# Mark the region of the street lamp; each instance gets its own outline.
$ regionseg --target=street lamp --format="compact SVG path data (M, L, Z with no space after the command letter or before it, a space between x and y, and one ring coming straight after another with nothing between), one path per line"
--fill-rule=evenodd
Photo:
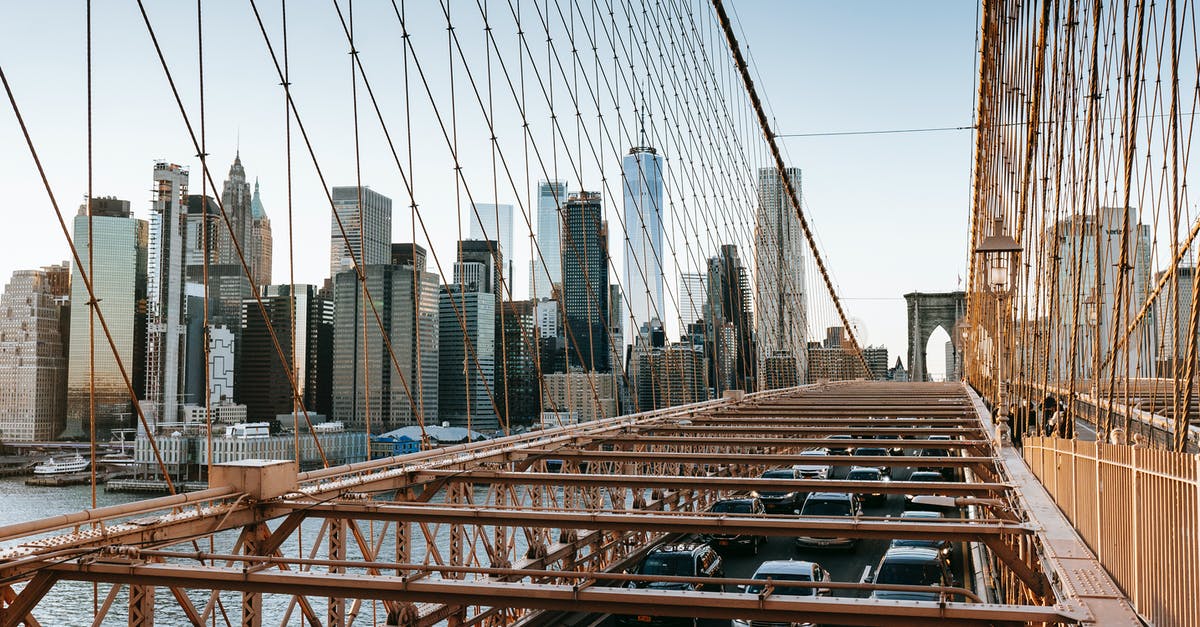
M997 438L1000 445L1011 442L1007 412L1005 404L1003 380L1004 376L1003 349L1001 342L1003 298L1007 296L1015 280L1016 258L1023 248L1012 238L1003 231L1003 217L997 217L994 222L992 234L985 237L975 249L975 253L982 255L989 289L995 294L997 300L995 342L996 346L997 422Z

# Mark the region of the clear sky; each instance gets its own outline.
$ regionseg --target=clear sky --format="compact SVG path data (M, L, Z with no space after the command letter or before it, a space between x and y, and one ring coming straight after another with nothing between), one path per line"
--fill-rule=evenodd
M845 2L729 2L780 134L970 125L974 98L976 4L967 0ZM790 164L802 168L806 208L850 313L864 322L870 344L885 344L894 355L906 353L905 292L955 290L965 262L972 134L966 131L783 139ZM152 163L161 159L192 166L192 191L200 193L199 165L134 1L94 2L95 194L129 199L140 217L148 214ZM247 1L205 1L205 86L209 165L219 186L238 146L249 177L260 177L264 202L275 232L275 281L287 282L288 262L282 102L273 67ZM69 221L86 193L86 121L83 1L7 2L0 11L0 59L46 165L53 189ZM354 184L353 133L349 111L349 61L332 3L289 4L293 90L330 186ZM70 256L7 101L0 110L0 179L6 228L0 229L0 281L14 270L62 261ZM445 165L438 173L413 177L437 247L448 267L456 234L454 180L445 153L424 148L444 145L429 110L414 95L413 160ZM403 129L403 80L393 68L404 53L389 2L358 2L356 8L363 59L393 130ZM319 284L328 268L329 207L298 137L294 154L295 280ZM149 1L150 14L191 114L197 114L194 3ZM370 109L360 112L364 183L394 199L394 242L414 239L404 188ZM417 49L444 50L447 41L439 3L407 1ZM466 27L478 16L475 2L451 4L469 55L483 55L482 36ZM459 133L463 154L489 173L487 136L465 124ZM478 186L479 202L516 202L512 189ZM514 263L518 296L528 284L528 252ZM428 69L433 90L445 94L445 66ZM263 3L268 29L278 32L278 2ZM929 350L933 370L941 360L941 346ZM507 11L508 2L492 2L492 11ZM518 239L525 230L519 215L515 220ZM512 137L520 128L497 130Z

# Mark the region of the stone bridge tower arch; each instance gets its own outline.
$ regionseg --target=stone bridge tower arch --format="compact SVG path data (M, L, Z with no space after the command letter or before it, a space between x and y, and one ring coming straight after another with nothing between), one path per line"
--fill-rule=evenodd
M965 292L960 291L952 292L928 293L915 292L903 295L907 302L908 324L908 370L911 381L928 381L925 349L930 337L940 325L957 345L959 339L955 337L955 326L965 313ZM947 365L948 370L953 366Z

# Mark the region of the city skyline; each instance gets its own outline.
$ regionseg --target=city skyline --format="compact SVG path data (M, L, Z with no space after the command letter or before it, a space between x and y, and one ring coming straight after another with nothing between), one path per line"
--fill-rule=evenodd
M789 163L806 171L806 203L852 314L865 320L871 343L885 343L894 354L905 350L902 290L952 288L962 271L962 244L953 243L966 228L958 209L969 199L967 171L956 164L970 149L969 132L872 138L871 146L855 138L782 138ZM896 25L923 33L885 60L875 59L817 26L853 17L855 7L799 3L777 7L739 6L733 19L754 45L746 50L781 133L958 124L970 121L972 93L975 7L948 2L910 10L878 2L864 26L874 39L895 38ZM353 133L348 129L350 74L344 70L341 34L322 9L298 6L289 18L298 35L314 42L310 50L296 50L298 77L293 92L309 128L328 185L368 185L395 200L392 241L414 241L437 253L449 275L454 242L469 235L470 202L496 202L514 205L513 291L517 298L528 293L532 255L525 214L537 229L537 181L557 179L606 193L605 215L616 234L620 204L619 155L640 143L638 119L627 117L622 137L603 150L603 173L590 158L571 165L561 134L558 149L530 162L529 179L510 186L502 169L494 187L486 141L466 142L460 159L471 184L464 190L450 167L434 169L447 155L436 125L415 125L413 139L431 158L413 157L416 202L426 218L425 228L411 220L409 192L390 160L366 159L388 150L376 130L362 132L361 180L353 159L332 160L335 154L353 154ZM320 284L329 268L320 262L328 237L329 203L305 151L295 145L290 203L277 87L257 29L241 12L206 15L206 29L240 45L205 49L208 72L208 165L216 184L236 154L254 166L275 235L274 274L288 277L287 214L295 215L295 282ZM194 193L200 193L199 161L184 134L176 106L160 89L161 71L153 55L135 7L118 6L96 16L96 166L93 195L128 199L137 218L149 216L143 165L159 156L192 169ZM0 47L52 44L57 54L7 69L61 203L86 193L83 143L57 143L48 132L50 122L81 138L84 112L79 100L31 88L36 73L62 77L71 88L82 83L82 15L63 21L48 7L33 4L16 7L25 17L0 27ZM0 156L0 180L30 212L30 230L20 238L0 233L0 275L60 260L66 250L26 153L17 149ZM859 247L889 251L917 237L932 244L904 255L935 270L940 276L896 290L898 268L878 268L850 252ZM361 7L361 35L373 54L401 57L393 18L372 7ZM187 6L150 6L149 11L175 56L186 61L195 33L169 24L187 24ZM666 286L677 285L677 273L702 271L702 258L716 251L688 252L686 240L668 231L678 249L664 270ZM647 134L669 162L676 150L663 144L662 102L648 94ZM830 106L824 99L795 97L800 91L847 90L853 105ZM414 33L414 45L427 56L445 45L433 33ZM20 146L22 141L8 115L0 117L0 137L5 145ZM942 69L920 77L922 88L897 88L913 79L904 68L921 64ZM413 21L441 18L435 6L409 6ZM460 134L487 138L486 128L460 118ZM375 83L380 99L404 98L399 86ZM796 55L774 56L771 41L792 41ZM20 24L57 24L64 34L50 36L42 29L15 28ZM868 172L878 185L856 185L845 173ZM902 157L919 146L928 157L915 163ZM188 91L190 69L184 61L176 70ZM778 36L785 23L800 29L803 36ZM116 98L104 85L119 81L127 92ZM548 130L536 130L535 140L554 146ZM844 82L845 74L878 77L868 81ZM545 119L546 109L535 103L528 115ZM463 42L468 54L483 53L481 44ZM667 325L675 326L675 305L667 304ZM680 199L678 184L667 183L666 195ZM929 216L918 225L906 226L908 215ZM514 127L504 127L506 140L520 141ZM876 105L884 93L893 106L880 111ZM123 105L132 98L143 103L136 113ZM614 255L614 272L623 273L622 255ZM445 88L445 76L432 76L436 89ZM278 28L277 16L266 15L269 28ZM807 77L802 86L791 79L799 72ZM141 130L157 127L171 132L149 134ZM865 219L879 228L860 229ZM51 257L36 258L53 246ZM804 11L813 19L793 19ZM751 258L743 236L742 253Z

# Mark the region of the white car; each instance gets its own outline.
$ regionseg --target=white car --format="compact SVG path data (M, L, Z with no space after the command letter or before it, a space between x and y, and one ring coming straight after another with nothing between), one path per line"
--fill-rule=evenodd
M827 464L817 463L802 463L793 465L793 469L796 471L797 478L804 479L828 479L831 473L831 466ZM829 455L828 449L811 449L800 453L800 457L824 457Z

